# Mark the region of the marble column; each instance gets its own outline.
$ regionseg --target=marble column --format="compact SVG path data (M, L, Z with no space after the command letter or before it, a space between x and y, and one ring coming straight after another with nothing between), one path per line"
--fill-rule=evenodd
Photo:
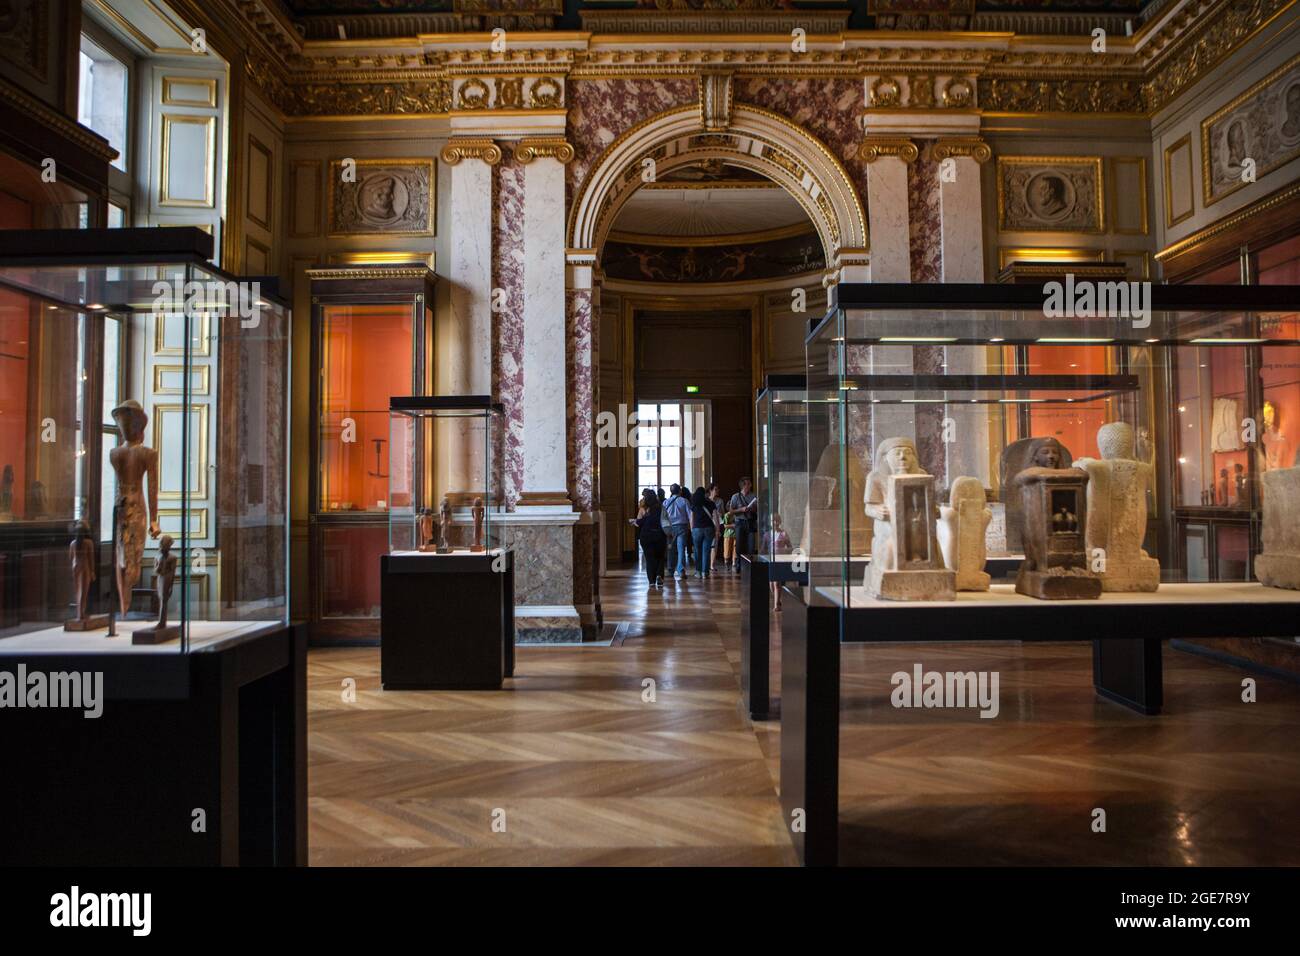
M501 161L501 150L491 139L480 137L453 137L441 151L441 158L450 170L450 224L451 246L446 272L450 285L451 335L438 343L439 350L446 350L439 364L448 371L446 383L438 390L456 395L492 395L492 315L493 251L492 234L495 211L492 167ZM467 432L459 437L456 452L439 460L436 486L465 494L481 492L477 477L484 469L480 442Z
M868 194L866 204L868 209L871 250L871 281L885 283L910 283L910 226L907 166L918 158L917 146L907 137L868 135L859 150L859 156L867 165ZM863 426L868 430L864 447L873 449L884 439L897 436L915 437L914 408L904 405L863 405L861 416L853 415L849 423L850 432L855 435ZM871 374L910 374L913 370L913 347L876 345L867 349L864 372ZM864 456L863 465L869 471L873 463Z
M982 212L982 165L991 158L991 149L979 137L952 137L938 140L934 147L934 158L940 163L940 237L942 252L942 282L984 282L984 254ZM945 444L946 469L945 484L960 476L974 476L989 488L993 480L989 458L989 405L963 406L959 416L949 407L953 428L949 430L950 441ZM951 374L982 374L988 370L984 349L966 347L944 349L945 371Z
M572 512L568 491L566 427L567 391L565 377L566 356L564 164L573 157L572 147L562 141L524 139L515 154L524 165L524 298L522 430L523 448L523 488L519 507Z

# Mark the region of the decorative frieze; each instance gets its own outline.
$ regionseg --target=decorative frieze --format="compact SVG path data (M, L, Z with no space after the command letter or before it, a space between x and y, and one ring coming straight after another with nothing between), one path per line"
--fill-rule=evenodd
M538 76L517 75L513 76L470 76L453 78L454 108L458 111L545 109L560 109L564 107L564 89L562 80L553 76Z
M479 159L492 167L501 161L502 155L500 147L490 138L455 137L443 147L440 155L444 163L453 166L465 159Z

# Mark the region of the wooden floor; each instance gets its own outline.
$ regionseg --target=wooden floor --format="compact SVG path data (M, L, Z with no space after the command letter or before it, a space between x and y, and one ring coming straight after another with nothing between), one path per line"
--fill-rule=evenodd
M601 582L606 620L629 622L629 636L620 647L520 647L516 678L501 692L381 692L378 649L316 649L309 654L310 848L315 865L407 864L412 865L783 865L795 863L777 797L779 720L755 726L742 714L738 688L738 580L727 575L647 594L643 578L624 571ZM857 646L845 649L841 782L843 862L875 864L1300 864L1300 686L1259 677L1259 703L1240 703L1242 671L1166 649L1166 715L1146 719L1093 695L1087 646L1006 644ZM896 710L889 705L890 674L919 662L928 670L998 670L1001 681L1001 714L995 721L952 710ZM1107 810L1107 833L1090 831L1094 807ZM343 681L356 679L356 703L342 701ZM655 702L643 701L645 678L655 680Z

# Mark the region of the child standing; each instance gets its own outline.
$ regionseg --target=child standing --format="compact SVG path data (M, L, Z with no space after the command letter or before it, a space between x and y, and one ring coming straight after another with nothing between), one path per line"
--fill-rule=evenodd
M734 567L735 547L735 540L736 534L734 525L735 521L733 514L728 510L723 517L723 566L730 570Z

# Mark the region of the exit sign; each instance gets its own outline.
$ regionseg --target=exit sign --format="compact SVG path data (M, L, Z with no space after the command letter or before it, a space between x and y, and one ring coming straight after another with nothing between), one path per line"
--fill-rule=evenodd
M694 394L699 392L699 386L695 385L686 385L685 388L686 393L690 394Z

